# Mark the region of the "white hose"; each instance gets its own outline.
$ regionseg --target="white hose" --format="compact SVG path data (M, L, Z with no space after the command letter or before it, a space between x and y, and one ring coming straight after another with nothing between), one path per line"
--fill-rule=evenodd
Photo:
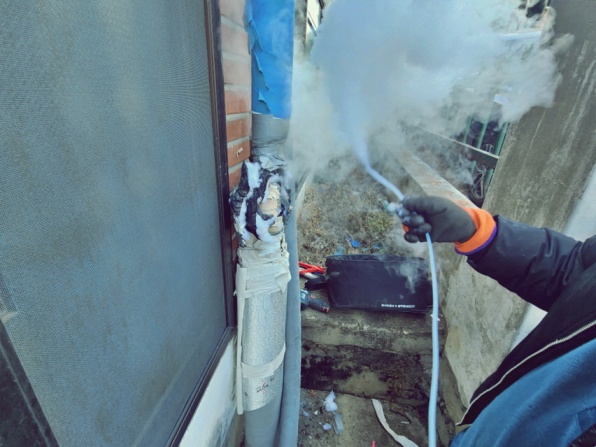
M438 303L438 287L435 257L430 234L426 232L426 237L429 255L429 262L431 271L433 298L432 315L432 362L431 385L428 409L428 431L429 447L436 447L436 413L438 397L439 361L439 339L438 316L439 312ZM364 163L365 170L376 180L396 195L401 202L404 196L400 190L377 171L372 168L368 163Z
M429 447L436 447L436 413L438 397L439 361L439 337L438 316L439 312L438 297L438 287L435 258L430 234L426 232L426 237L429 254L429 260L431 271L433 297L432 320L432 363L431 386L429 399L428 416L428 429Z
M398 197L399 201L402 201L404 197L403 193L393 184L384 177L377 171L370 166L369 164L365 164L365 170L376 180L382 185L384 186L392 192Z

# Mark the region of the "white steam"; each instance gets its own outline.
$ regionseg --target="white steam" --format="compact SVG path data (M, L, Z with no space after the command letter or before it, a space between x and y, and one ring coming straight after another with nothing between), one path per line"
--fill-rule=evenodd
M448 136L455 136L463 130L469 117L490 118L510 122L518 120L534 106L551 106L560 77L555 62L555 54L570 38L553 41L552 27L555 13L552 9L540 17L526 18L518 0L446 0L439 2L427 0L335 0L326 10L310 57L321 73L306 65L296 64L295 71L293 134L299 146L304 146L314 159L345 146L359 146L358 158L366 164L366 141L381 128L401 132L404 127L417 126Z

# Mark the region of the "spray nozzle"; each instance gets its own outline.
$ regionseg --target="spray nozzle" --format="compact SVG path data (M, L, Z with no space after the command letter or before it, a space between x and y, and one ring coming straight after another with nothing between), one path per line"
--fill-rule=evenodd
M402 222L409 216L413 216L417 214L416 212L410 210L403 205L403 200L399 202L397 202L391 203L388 208L393 212L395 212Z
M399 202L392 202L386 204L386 208L388 212L397 214L399 217L399 210L401 206Z

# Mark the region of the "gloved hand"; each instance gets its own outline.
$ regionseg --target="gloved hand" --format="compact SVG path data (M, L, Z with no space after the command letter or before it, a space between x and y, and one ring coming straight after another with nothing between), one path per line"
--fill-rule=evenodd
M472 218L465 210L446 198L430 196L408 196L403 199L398 210L398 215L408 230L404 237L409 242L420 242L425 241L425 234L429 233L433 242L465 242L471 238L477 230Z

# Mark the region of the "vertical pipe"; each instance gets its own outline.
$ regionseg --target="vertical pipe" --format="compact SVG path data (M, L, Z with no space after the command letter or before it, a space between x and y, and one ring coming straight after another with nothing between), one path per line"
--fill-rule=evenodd
M291 96L294 32L294 0L246 0L245 17L251 56L251 82L253 125L251 158L265 169L282 175L286 164L284 151L291 111ZM297 446L300 370L300 352L299 291L295 294L297 275L295 269L291 269L292 278L287 288L286 325L285 338L286 348L284 360L283 388L279 395L263 407L245 413L245 443L247 447ZM286 239L290 252L290 265L297 267L295 251L297 234L292 229L295 222L291 218L286 224Z
M282 447L295 447L298 443L298 433L300 398L301 359L301 327L300 304L300 289L298 265L297 222L296 213L292 213L286 224L286 239L289 256L291 279L288 285L287 294L286 351L284 362L284 384L282 397L277 446Z

